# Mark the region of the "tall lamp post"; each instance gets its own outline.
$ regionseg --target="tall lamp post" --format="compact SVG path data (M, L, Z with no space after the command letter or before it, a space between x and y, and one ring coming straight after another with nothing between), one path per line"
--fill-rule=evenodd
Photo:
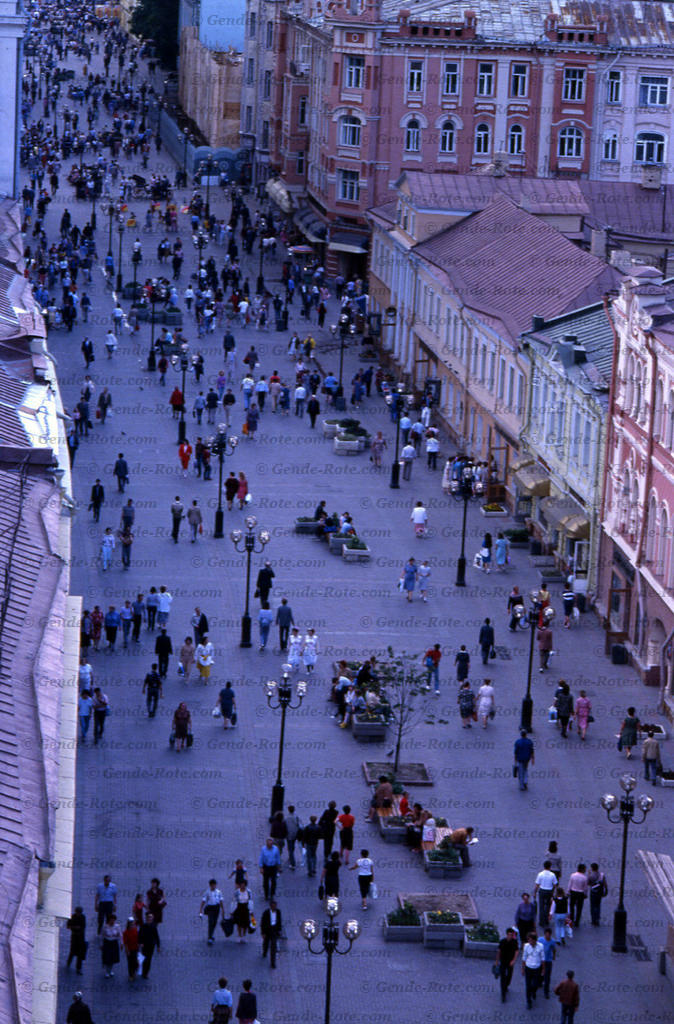
M531 591L531 606L528 611L522 604L514 607L513 614L520 628L524 630L529 629L530 633L527 678L527 689L521 705L521 716L520 729L528 732L532 732L533 700L531 694L531 690L533 663L534 643L541 607L538 597L538 591ZM547 627L555 617L555 610L551 607L546 607L542 613L543 622Z
M185 186L187 183L187 150L188 142L190 138L190 134L186 128L183 131L184 153L183 151L183 170Z
M107 211L109 219L109 224L108 255L112 257L112 232L113 220L115 213L115 206L111 203L110 203Z
M150 373L156 371L155 328L155 308L158 301L161 301L161 297L158 291L158 283L156 279L153 279L151 285L148 296L151 307L151 333L150 346L148 354L147 369Z
M95 207L97 195L97 180L94 176L93 180L92 201L90 223L92 231L95 231L97 227L96 208Z
M396 429L394 459L392 465L390 482L389 487L397 490L400 486L399 480L400 476L399 451L400 429L400 422L401 414L405 407L406 403L406 399L404 393L404 385L400 383L396 386L396 391L387 396L387 402L395 415Z
M193 242L199 253L199 272L201 272L203 265L203 250L208 243L208 239L205 235L202 228L199 228L196 234L193 235ZM201 284L201 276L199 280Z
M222 504L223 467L225 457L233 454L238 445L238 437L234 436L228 438L226 425L221 422L218 426L217 434L209 439L209 448L218 458L219 468L218 505L215 516L214 538L224 538L224 514Z
M466 582L465 578L466 572L465 541L468 503L472 500L478 500L483 494L482 482L476 480L474 466L470 461L462 466L459 479L451 481L450 492L456 502L463 502L463 508L461 542L461 549L457 564L457 574L455 585L461 587L466 587Z
M206 196L205 215L208 220L210 217L210 179L212 170L215 166L215 162L211 154L209 157L200 163L199 172L200 170L200 180L206 173Z
M257 538L254 531L257 524L256 518L252 515L246 517L245 523L246 527L245 533L238 529L231 532L230 537L237 551L246 553L246 585L245 608L241 621L241 636L240 647L245 648L251 648L251 619L249 611L251 557L253 553L261 553L271 538L269 531L261 529ZM256 548L256 540L258 541L260 546Z
M186 402L186 376L189 369L194 366L188 353L188 347L185 342L181 347L181 351L179 355L175 354L170 357L170 361L173 368L182 375L181 387L183 400L181 407L178 432L178 444L182 444L186 438L185 408Z
M119 241L118 264L118 268L116 282L116 288L118 293L121 293L123 285L122 272L122 246L124 231L124 225L120 222L118 227Z
M362 928L356 919L350 919L345 922L342 931L349 944L344 950L339 948L340 931L335 919L341 908L337 897L331 896L326 899L326 908L327 920L323 923L321 945L316 949L312 946L313 940L319 935L319 927L314 919L306 919L300 923L300 933L307 943L309 952L316 956L325 953L327 957L325 989L325 1003L324 1024L330 1024L331 983L332 979L332 959L334 954L345 955L350 952L354 942L360 934Z
M260 233L259 256L259 267L256 288L256 295L263 295L265 290L265 285L263 273L263 261L264 253L263 240L265 236L264 233L266 230L266 221L263 216L260 220Z
M654 805L653 799L645 794L636 798L631 794L636 785L636 779L631 773L625 773L619 779L624 794L619 798L612 794L605 794L601 799L601 804L605 811L610 822L616 824L622 821L623 829L621 868L619 898L618 906L614 913L614 921L612 951L620 953L627 953L626 933L627 923L627 915L624 904L624 889L628 833L629 823L642 824ZM636 817L635 802L641 813L641 818ZM617 809L617 815L612 817L612 812Z
M141 252L134 249L132 254L133 272L133 282L132 305L135 306L137 297L136 291L137 285L137 269L141 259Z
M270 821L278 811L283 810L284 802L284 786L282 780L282 770L284 747L286 713L288 709L294 710L299 708L307 691L307 683L299 680L296 685L296 703L292 703L292 684L290 678L292 666L285 663L282 667L282 679L280 684L273 680L266 683L266 697L268 705L272 710L281 710L281 717L277 773L276 783L272 786Z

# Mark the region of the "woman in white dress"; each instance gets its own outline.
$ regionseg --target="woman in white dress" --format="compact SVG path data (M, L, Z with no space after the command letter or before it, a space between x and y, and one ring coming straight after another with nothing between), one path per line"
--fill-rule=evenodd
M478 716L483 728L487 728L487 722L491 711L493 711L495 706L495 692L490 680L485 679L484 683L479 689L477 695L478 704L477 709Z
M300 664L302 649L302 639L297 628L293 628L288 643L288 663L294 671L298 669Z
M319 649L319 642L316 634L314 628L310 628L304 638L303 653L303 661L308 673L312 673L315 666Z

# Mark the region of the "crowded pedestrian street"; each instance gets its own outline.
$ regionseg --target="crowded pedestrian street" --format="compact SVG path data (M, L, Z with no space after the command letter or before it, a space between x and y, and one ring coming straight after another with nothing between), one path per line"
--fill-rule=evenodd
M581 991L577 1020L669 1020L672 983L657 971L667 925L665 909L648 888L637 851L671 852L672 806L669 791L644 780L641 748L616 743L630 707L642 723L668 724L656 711L657 691L644 686L630 666L611 664L592 607L565 620L562 583L549 586L551 645L530 646L530 628L513 617L513 587L528 601L542 581L526 547L483 555L513 520L487 521L478 502L466 502L466 587L455 586L465 504L454 499L450 482L457 453L429 414L415 445L409 431L424 410L410 407L408 428L395 417L395 387L356 333L339 331L340 316L357 319L365 282L332 280L292 243L283 213L268 200L223 180L196 183L163 147L155 122L165 83L148 50L75 5L45 9L25 65L23 177L29 276L46 316L68 423L74 501L71 590L83 599L81 689L92 695L80 705L72 904L86 915L87 957L68 963L72 930L63 929L59 974L59 1024L80 990L96 1024L208 1021L219 978L225 978L236 1008L244 980L251 979L260 1024L323 1021L327 957L311 955L302 921L315 921L314 951L324 933L327 855L340 846L337 924L357 921L332 962L332 1021L377 1024L392 1021L520 1021L526 1014L529 978L519 960L506 998L487 960L412 943L386 943L382 923L410 895L466 894L480 922L519 928L522 892L533 893L553 841L558 847L564 889L578 865L598 865L608 884L598 923L586 912L561 931L552 966L552 990L573 970ZM403 783L411 807L417 802L449 830L473 829L476 840L455 876L439 879L424 869L427 829L419 849L388 843L371 799L382 765L394 762L395 730L390 726L382 742L358 743L352 712L332 687L349 684L363 663L405 654L416 664L415 721L403 730L400 761L425 767L426 778ZM630 831L626 864L627 954L612 953L612 922L620 881L622 826L611 823L599 801L629 768L655 806ZM340 451L325 420L355 418L373 440L369 448ZM531 667L533 756L516 778L522 701ZM287 843L294 813L303 829L314 815L324 823L314 875L310 843ZM531 1019L558 1020L559 1002L549 985L532 1004ZM343 558L337 534L362 541L369 560ZM291 692L279 765L280 700L286 681ZM457 694L466 677L478 700L465 716ZM574 702L568 715L551 713L566 681ZM674 767L669 738L660 745L664 768ZM62 32L49 30L55 11L67 19ZM343 380L345 410L332 396ZM591 710L575 709L585 694Z

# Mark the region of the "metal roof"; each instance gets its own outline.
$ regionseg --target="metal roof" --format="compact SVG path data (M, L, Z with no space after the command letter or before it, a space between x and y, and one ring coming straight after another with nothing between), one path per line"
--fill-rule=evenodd
M534 214L586 215L589 211L588 203L582 193L577 182L557 179L489 177L472 174L456 174L444 172L405 171L397 183L398 188L404 181L408 185L411 199L417 207L468 214L484 208L498 192L505 194L518 206Z
M531 341L541 343L554 354L556 344L563 341L566 336L575 336L586 352L588 363L575 365L569 369L585 376L590 386L598 385L609 386L612 373L613 349L614 339L611 324L602 303L597 303L590 306L574 310L564 315L546 321L542 327L534 331L527 332L523 337ZM593 373L592 366L597 372Z

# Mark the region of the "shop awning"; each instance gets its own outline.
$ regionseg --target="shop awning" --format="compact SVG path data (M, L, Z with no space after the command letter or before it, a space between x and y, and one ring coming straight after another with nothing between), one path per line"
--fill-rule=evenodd
M364 235L356 235L344 232L333 232L328 245L328 250L356 254L366 254L368 251L368 237Z
M513 483L522 495L541 497L549 495L550 487L550 482L549 475L539 463L533 462L521 467L513 476Z
M569 536L577 539L589 536L589 521L578 504L569 498L550 497L541 502L541 510L548 525L553 528L564 532Z
M290 213L294 210L294 205L292 197L283 183L283 182L277 179L271 179L266 182L265 189L270 198L286 213Z
M315 244L326 244L327 228L324 222L318 218L315 212L309 208L305 208L296 212L293 217L293 221L309 241Z

